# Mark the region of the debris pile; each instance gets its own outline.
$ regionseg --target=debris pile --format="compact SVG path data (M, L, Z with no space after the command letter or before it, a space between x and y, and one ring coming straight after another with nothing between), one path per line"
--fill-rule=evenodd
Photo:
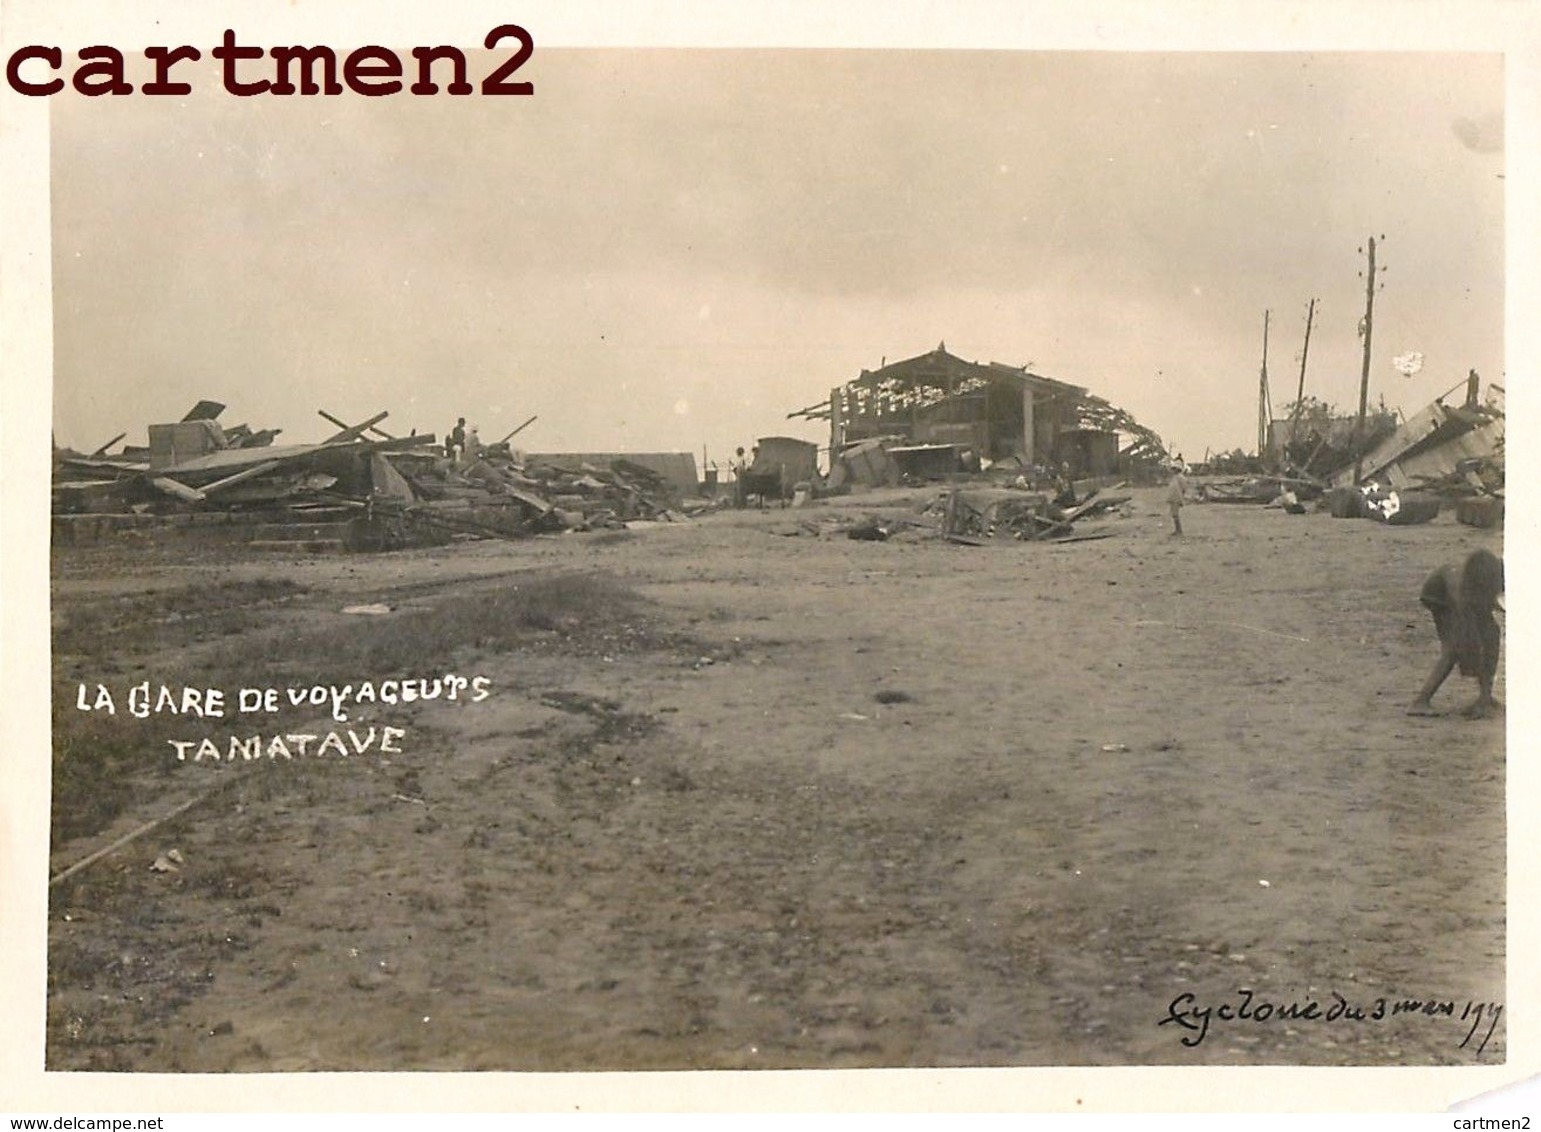
M1206 480L1197 486L1196 495L1200 502L1266 505L1276 504L1288 494L1300 500L1311 500L1319 498L1325 490L1325 485L1314 479L1296 476L1248 476Z
M436 494L472 499L478 506L505 497L524 507L531 521L543 529L583 530L624 527L635 521L680 521L688 517L687 511L699 511L713 506L702 499L684 499L678 489L655 471L620 457L605 467L582 461L527 461L512 453L487 453L461 470L441 463L418 482L426 497Z
M947 492L928 509L927 513L940 518L942 535L952 541L974 543L989 539L1008 538L1025 541L1078 541L1083 539L1109 537L1113 531L1103 530L1092 533L1078 533L1073 525L1080 520L1104 515L1129 503L1132 496L1112 494L1121 484L1106 494L1095 491L1069 508L1058 506L1047 494L1006 489L982 490L955 490Z
M1457 475L1465 479L1461 466L1476 467L1486 460L1498 464L1501 473L1505 419L1502 387L1490 386L1488 399L1480 402L1476 396L1476 373L1468 384L1466 403L1459 406L1446 405L1441 397L1408 419L1357 460L1335 471L1332 482L1342 486L1369 479L1378 480L1397 490L1419 489L1423 484L1444 482Z
M155 520L205 531L238 522L252 547L370 550L442 543L458 538L514 538L549 531L615 528L638 522L679 521L713 504L684 494L657 471L617 456L602 467L579 460L526 461L502 443L471 452L443 449L430 434L395 437L379 428L386 411L353 426L320 412L341 430L320 444L273 445L279 429L223 428L216 420L225 406L205 400L178 423L148 426L150 446L107 453L123 434L89 454L56 448L53 466L55 540L67 542L103 529L132 529Z
M1269 440L1279 474L1260 474L1200 484L1199 498L1206 502L1282 505L1287 510L1301 509L1299 500L1321 497L1320 507L1341 518L1366 518L1396 526L1431 522L1443 507L1453 505L1459 523L1490 528L1502 522L1504 485L1504 392L1501 386L1489 386L1486 398L1479 399L1480 376L1472 370L1465 381L1465 399L1458 407L1445 402L1462 387L1458 386L1402 422L1385 407L1363 424L1363 442L1354 439L1361 432L1356 418L1334 415L1329 407L1310 399L1294 408L1286 433L1295 438L1280 446L1275 435ZM1217 471L1221 461L1213 460L1207 470ZM1324 479L1302 469L1320 469Z
M1357 413L1340 413L1332 406L1313 397L1306 397L1287 406L1288 418L1270 422L1268 433L1267 464L1272 468L1283 467L1295 475L1307 478L1330 477L1343 469L1352 467L1356 457L1375 449L1399 427L1397 414L1383 405L1367 412L1361 423ZM1233 466L1229 468L1215 467L1216 471L1262 470L1238 466L1237 453L1226 458Z

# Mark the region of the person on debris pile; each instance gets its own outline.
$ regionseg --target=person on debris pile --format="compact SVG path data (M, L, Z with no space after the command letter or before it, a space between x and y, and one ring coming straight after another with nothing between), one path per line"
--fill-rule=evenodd
M1186 496L1187 484L1181 465L1174 462L1171 466L1170 477L1166 491L1166 499L1172 516L1174 528L1172 532L1172 536L1182 536L1181 511Z
M454 459L458 459L459 455L464 451L466 434L464 417L458 419L456 426L451 430L446 441L446 454Z
M479 439L476 425L467 426L464 442L465 455L468 461L473 461L480 458L483 452L483 446Z
M1503 708L1492 692L1498 661L1501 633L1493 612L1505 587L1502 560L1487 550L1476 550L1460 564L1449 564L1429 574L1422 588L1419 601L1433 616L1441 650L1432 672L1407 711L1412 715L1434 715L1431 698L1457 666L1461 675L1475 677L1479 684L1479 696L1461 712L1471 718L1487 717Z

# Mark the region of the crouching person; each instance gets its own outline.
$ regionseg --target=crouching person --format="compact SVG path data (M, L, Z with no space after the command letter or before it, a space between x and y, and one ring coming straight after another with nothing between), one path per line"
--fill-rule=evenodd
M1503 561L1484 549L1471 553L1463 563L1447 565L1429 575L1422 588L1419 600L1433 616L1441 651L1430 676L1407 711L1414 715L1435 715L1430 700L1453 670L1479 681L1479 697L1462 711L1469 717L1486 717L1503 707L1492 695L1500 647L1500 630L1493 612L1504 589Z

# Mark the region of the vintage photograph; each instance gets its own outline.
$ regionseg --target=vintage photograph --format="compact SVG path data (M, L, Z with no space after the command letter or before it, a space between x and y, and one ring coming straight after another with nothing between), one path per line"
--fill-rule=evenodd
M1478 52L550 47L507 31L492 44L389 43L401 92L369 96L349 44L244 38L249 54L176 63L186 94L53 97L48 105L53 344L50 587L52 708L45 1066L49 1072L594 1071L1119 1066L1500 1066L1506 1061L1505 57Z

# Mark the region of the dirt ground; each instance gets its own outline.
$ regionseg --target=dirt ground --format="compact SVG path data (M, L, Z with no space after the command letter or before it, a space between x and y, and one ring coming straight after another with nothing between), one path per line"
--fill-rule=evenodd
M554 1070L1194 1064L1492 1064L1505 1058L1505 874L1504 721L1403 714L1436 655L1431 623L1416 598L1428 570L1501 537L1440 519L1405 528L1235 505L1190 505L1175 539L1156 490L1138 491L1128 513L1081 525L1113 537L1066 544L955 545L914 527L883 543L811 534L803 524L869 512L918 521L936 489L873 493L796 510L715 513L688 524L347 558L77 550L54 556L56 720L87 689L206 672L226 686L309 687L286 641L345 640L361 628L573 574L600 579L590 604L491 648L470 630L448 670L486 679L486 699L357 706L350 722L401 727L398 752L177 763L167 739L250 735L261 723L159 718L143 724L107 824L55 837L54 873L211 788L197 805L50 889L48 1069L223 1072L294 1070ZM241 615L177 613L179 594L228 592ZM356 673L338 683L442 674L410 665ZM1453 676L1434 703L1454 710L1476 690ZM342 614L346 605L390 604L385 615ZM310 732L339 728L318 708Z

